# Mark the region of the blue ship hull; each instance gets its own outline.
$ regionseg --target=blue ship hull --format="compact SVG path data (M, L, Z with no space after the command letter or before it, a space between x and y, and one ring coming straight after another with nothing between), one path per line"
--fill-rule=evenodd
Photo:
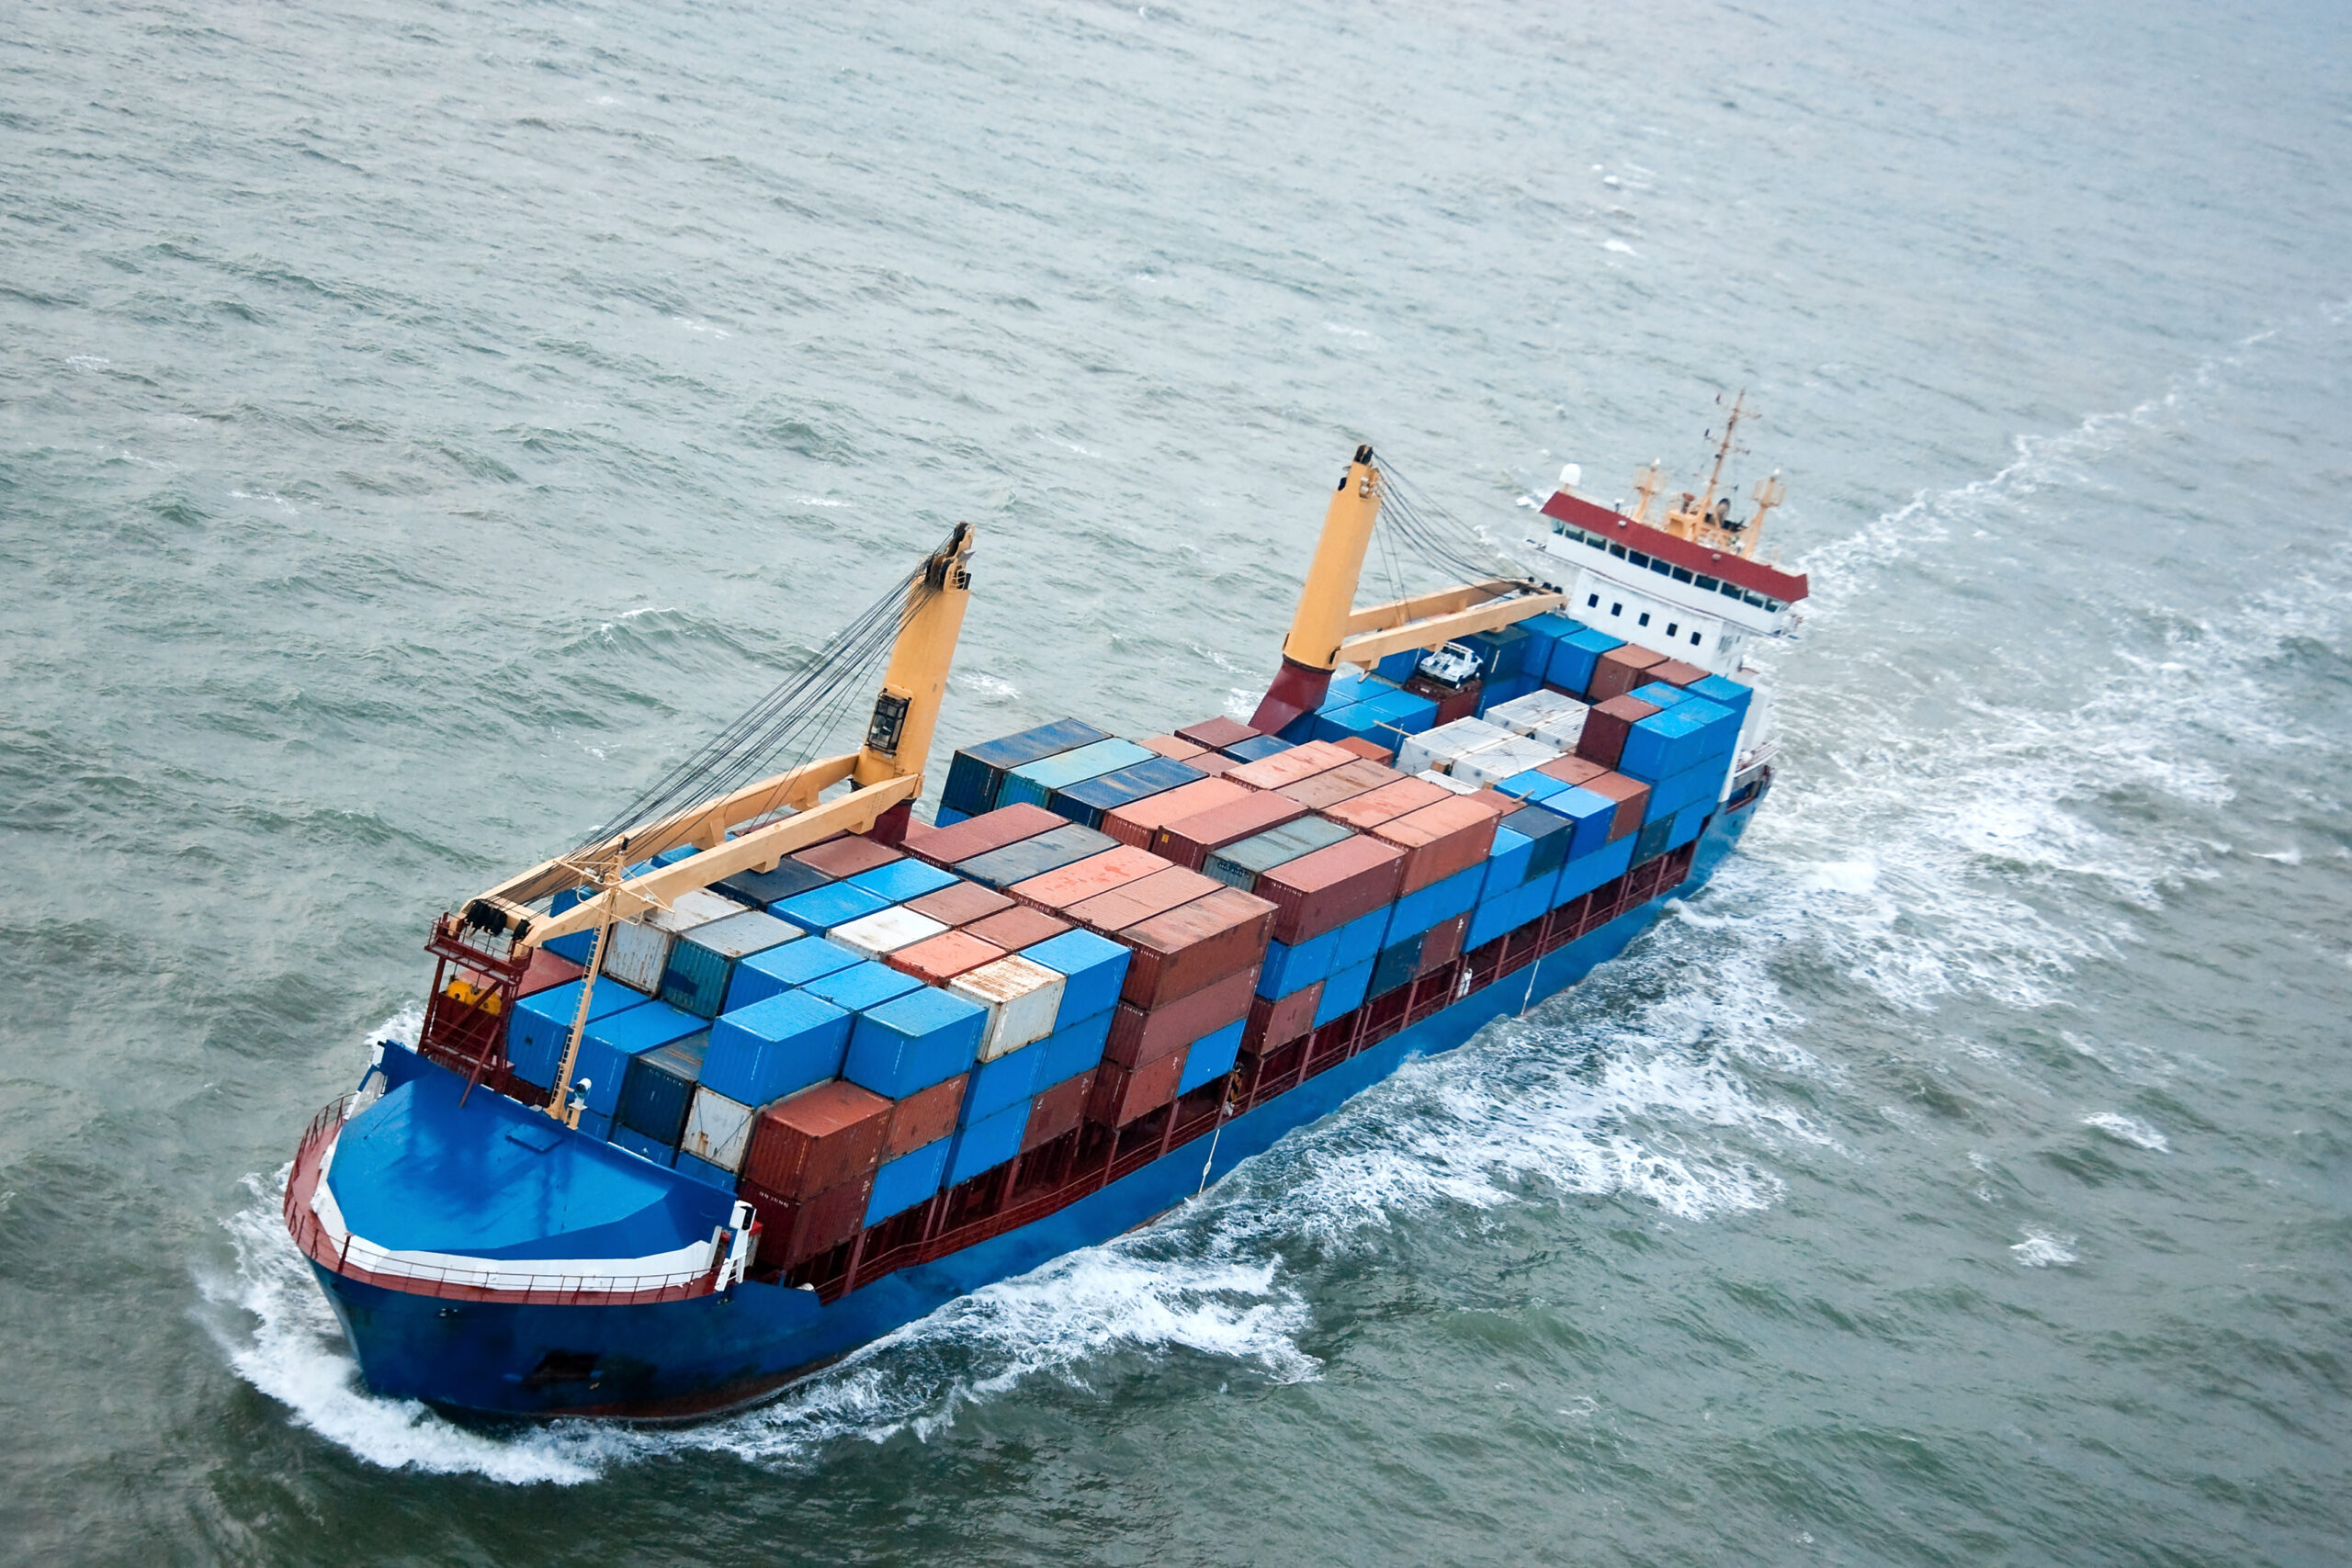
M1204 1146L1194 1141L1043 1218L928 1263L895 1271L825 1303L812 1291L747 1281L720 1295L632 1305L533 1305L453 1300L382 1289L312 1266L375 1393L463 1413L503 1417L599 1415L658 1418L706 1414L747 1403L968 1292L1140 1226L1194 1195L1204 1184ZM1413 1059L1464 1044L1487 1023L1558 992L1625 949L1657 913L1653 900L1505 977L1223 1125L1206 1177L1214 1181L1295 1128L1317 1120ZM1702 884L1736 844L1761 795L1712 821L1679 894Z

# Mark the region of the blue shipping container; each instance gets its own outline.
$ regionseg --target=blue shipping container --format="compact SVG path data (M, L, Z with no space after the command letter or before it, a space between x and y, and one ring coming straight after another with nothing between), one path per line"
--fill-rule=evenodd
M798 987L808 981L863 962L862 955L821 939L809 938L772 948L742 959L737 964L725 1001L724 1012L730 1012Z
M711 1039L704 1057L701 1083L717 1093L748 1106L758 1106L839 1076L851 1034L852 1016L837 1007L800 991L789 991L723 1015L711 1025Z
M835 879L817 869L787 858L781 861L775 869L768 872L746 871L727 878L715 885L713 890L762 909L802 893L828 885Z
M1130 951L1089 931L1075 929L1023 950L1023 956L1067 976L1054 1027L1057 1030L1112 1008L1117 1000L1131 957Z
M876 1172L864 1223L868 1227L931 1199L939 1190L954 1139L945 1137L882 1165Z
M1352 1010L1363 1001L1374 967L1374 962L1366 962L1331 976L1326 982L1313 1021L1314 1026L1318 1027Z
M1237 1060L1246 1021L1236 1021L1194 1042L1190 1047L1177 1089L1179 1095L1188 1092L1229 1075Z
M968 815L979 815L994 808L1003 775L1010 770L1108 739L1108 733L1074 718L1065 718L1033 729L956 751L943 790L943 806Z
M1024 803L1045 806L1055 790L1151 759L1157 754L1130 740L1109 739L1008 771L998 795L998 807Z
M1600 655L1623 645L1621 640L1580 625L1576 632L1557 637L1544 678L1551 684L1579 695L1587 692Z
M574 1074L575 1090L583 1077L592 1082L586 1096L588 1109L607 1114L616 1113L628 1058L710 1029L708 1021L659 1001L648 1001L590 1023L583 1032Z
M848 1012L864 1012L918 988L922 983L914 977L881 963L866 960L806 982L800 989Z
M845 879L848 885L861 889L892 904L902 903L955 884L957 878L952 874L910 856L860 872Z
M940 989L919 987L857 1016L842 1072L853 1083L888 1099L900 1100L970 1069L976 1061L988 1012L981 1006Z
M1100 1065L1115 1010L1107 1010L1068 1025L1030 1048L1045 1053L1038 1068L1038 1082L1050 1087Z
M525 1080L545 1089L553 1086L578 1009L585 977L520 998L509 1025L507 1050L514 1072ZM590 998L590 1023L647 1002L641 995L616 983L606 982L597 986Z
M1392 903L1373 910L1340 928L1338 944L1328 971L1332 974L1372 961L1385 943L1387 931L1396 906Z
M959 1128L980 1122L1017 1101L1028 1102L1035 1092L1045 1055L1041 1042L1019 1047L973 1068L958 1116Z
M1018 1156L1033 1104L1024 1099L960 1130L955 1135L943 1184L951 1188L985 1171L991 1170Z
M1289 995L1328 976L1339 951L1343 927L1326 932L1295 947L1272 941L1268 945L1256 988L1259 995L1272 998Z

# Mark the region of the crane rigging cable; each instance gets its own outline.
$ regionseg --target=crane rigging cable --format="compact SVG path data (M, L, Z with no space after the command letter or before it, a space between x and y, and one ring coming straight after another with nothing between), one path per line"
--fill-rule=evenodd
M1384 462L1381 521L1394 525L1394 536L1407 552L1427 567L1456 581L1474 581L1498 577L1532 585L1523 569L1397 471L1393 462Z
M717 800L761 778L787 771L808 761L872 693L904 623L933 599L939 591L920 567L899 581L819 649L807 666L786 678L728 726L572 848L575 855L587 853L708 801Z

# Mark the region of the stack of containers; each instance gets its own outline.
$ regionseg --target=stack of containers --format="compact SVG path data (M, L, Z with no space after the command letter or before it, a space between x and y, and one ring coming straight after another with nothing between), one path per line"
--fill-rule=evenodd
M953 755L942 795L937 825L944 827L994 809L1006 774L1013 770L1112 739L1107 733L1070 717L957 751Z

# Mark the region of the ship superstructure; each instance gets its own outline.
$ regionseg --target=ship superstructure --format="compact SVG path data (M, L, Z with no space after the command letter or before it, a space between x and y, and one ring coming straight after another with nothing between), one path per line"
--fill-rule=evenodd
M956 533L797 675L584 841L484 893L433 927L434 984L420 1040L380 1043L358 1090L320 1113L300 1145L285 1213L377 1391L494 1415L684 1416L742 1403L967 1291L1143 1224L1414 1056L1445 1049L1583 976L1729 852L1770 783L1764 705L1738 660L1753 638L1784 635L1805 581L1752 558L1776 479L1736 524L1710 484L1651 524L1655 482L1632 517L1561 491L1545 504L1533 575L1495 574L1359 610L1353 598L1384 505L1428 533L1366 446L1339 479L1273 684L1248 724L1215 716L1130 740L1070 717L956 750L925 824L912 815L971 581L972 530ZM881 684L859 750L809 760L810 744L874 672Z

